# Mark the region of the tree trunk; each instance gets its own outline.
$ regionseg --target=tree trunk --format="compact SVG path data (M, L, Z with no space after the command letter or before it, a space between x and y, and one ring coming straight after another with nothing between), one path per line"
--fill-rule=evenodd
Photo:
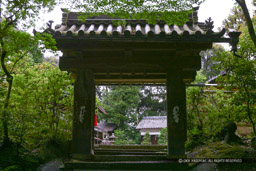
M4 104L3 115L3 120L4 136L4 140L3 144L6 145L8 145L10 141L8 134L9 131L8 128L9 113L8 113L7 109L9 105L9 101L11 93L12 85L13 81L13 77L12 76L8 71L6 67L4 61L7 53L4 49L1 55L1 66L3 70L6 75L6 79L8 83L8 89L6 97ZM3 43L2 46L3 48Z
M256 46L256 37L253 25L252 20L249 13L245 0L236 0L236 1L242 9L243 13L245 17L248 30L250 36L255 46Z
M197 113L196 111L197 115L201 128L203 128L203 122L200 116L200 112L198 108L198 104L196 104L196 109Z
M250 97L247 91L247 112L248 116L253 128L254 135L256 136L256 133L255 124L253 120L251 115L250 102Z
M4 144L8 144L10 140L9 141L8 131L9 133L8 129L8 126L9 114L7 110L7 109L9 105L9 101L11 93L12 85L12 78L13 77L9 78L8 83L8 90L7 95L5 101L3 115L3 119L4 135ZM7 78L8 80L8 77Z

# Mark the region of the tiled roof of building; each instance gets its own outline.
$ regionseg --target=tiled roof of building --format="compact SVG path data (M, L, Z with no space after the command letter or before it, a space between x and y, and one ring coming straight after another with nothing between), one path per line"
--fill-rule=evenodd
M212 84L217 83L217 79L218 77L227 75L227 73L224 69L224 71L220 71L222 72L217 76L213 77L212 78L208 80L208 83Z
M103 132L113 132L117 127L118 126L114 123L98 123L96 127L94 127L98 130L101 130Z
M140 122L136 128L137 129L155 128L163 128L167 127L167 116L153 116L149 117L143 117L143 118Z
M82 37L113 38L123 38L121 37L130 38L140 39L147 38L154 38L169 39L182 37L189 38L208 38L221 38L225 32L225 28L220 32L213 32L211 26L206 25L208 24L198 22L197 11L194 10L193 17L190 16L188 22L182 26L172 25L167 25L164 21L160 21L153 25L152 24L148 24L146 20L139 20L125 19L126 25L125 26L119 25L115 25L114 22L124 19L112 18L106 15L97 16L88 18L85 22L81 22L78 18L78 14L74 12L68 12L70 13L63 12L62 24L55 27L55 29L51 29L45 30L57 37Z
M101 113L106 114L107 114L105 110L100 106L98 105L97 107Z

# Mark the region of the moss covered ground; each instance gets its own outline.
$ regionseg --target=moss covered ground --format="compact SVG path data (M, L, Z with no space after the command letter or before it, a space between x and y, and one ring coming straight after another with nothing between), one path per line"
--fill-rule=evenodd
M188 156L190 156L194 158L213 159L242 159L235 162L226 163L228 162L221 162L224 160L214 160L217 161L221 161L214 164L218 165L216 166L216 170L224 171L228 170L233 171L238 171L243 170L247 171L256 170L256 165L255 161L256 157L256 150L246 145L232 144L228 144L221 142L215 142L197 148L192 151ZM193 168L200 163L196 163L198 164L190 164L191 168Z

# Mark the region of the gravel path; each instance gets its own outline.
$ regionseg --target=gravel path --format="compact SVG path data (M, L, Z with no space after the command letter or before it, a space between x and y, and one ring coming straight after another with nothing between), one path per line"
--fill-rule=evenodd
M45 164L40 166L37 171L60 171L60 169L59 169L61 165L63 165L62 161L57 159L53 161L51 161Z

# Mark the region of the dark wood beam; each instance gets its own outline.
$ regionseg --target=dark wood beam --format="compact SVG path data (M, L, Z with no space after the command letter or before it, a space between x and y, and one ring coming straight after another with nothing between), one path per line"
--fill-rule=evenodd
M166 83L166 79L125 79L127 80L121 79L123 80L119 79L102 79L100 80L95 80L95 84L98 85L112 85L110 84L119 85L123 85L121 84L128 85L135 85L133 84L137 85L150 84L156 84L154 85L160 84L162 85ZM187 78L188 79L183 79L184 83L188 83L188 84L194 81L195 78L191 79Z
M113 58L128 58L128 57L149 59L150 58L164 58L169 59L167 58L182 57L190 57L199 56L200 51L202 50L196 49L185 49L185 48L181 50L157 49L107 49L87 50L74 50L68 49L62 50L63 54L63 57L73 57L94 58L108 58L106 59Z
M58 49L62 50L63 49L81 50L82 49L94 50L103 49L171 49L175 50L184 49L195 49L204 50L208 49L212 47L212 42L208 40L191 40L193 39L183 40L182 39L175 41L176 40L168 41L153 41L155 40L149 41L126 41L117 40L111 39L113 40L87 39L87 40L76 38L72 39L64 38L59 38L57 39L56 40Z
M94 58L68 57L64 57L60 58L60 62L59 65L61 70L75 71L76 69L80 69L84 68L91 69L94 73L101 72L109 73L114 72L124 72L135 73L140 72L144 73L151 72L166 72L166 69L173 68L182 68L188 70L199 70L201 67L201 61L199 56L191 57L192 58L186 57L187 58L178 57L166 59L157 58L148 58L150 59L144 58L135 57L127 58L114 58L110 59L104 58Z
M142 84L151 83L166 83L167 75L166 73L162 73L156 74L157 73L151 74L129 74L125 73L123 74L117 73L113 75L114 74L100 74L96 73L95 75L94 73L95 83L98 84L112 84L110 83L119 84L133 84L144 83ZM196 74L196 71L183 71L182 75L183 79L183 81L188 83L192 82L195 78Z
M154 80L161 79L165 79L167 78L167 74L166 73L152 74L142 74L144 73L138 74L129 74L125 73L107 74L101 74L95 73L94 76L95 80L105 80L109 79L112 80L124 80L137 79L137 80L141 79ZM193 79L195 77L196 73L195 71L183 71L182 77L184 78L188 78Z
M150 84L165 83L166 81L166 79L153 79L155 80L151 79L103 79L99 80L95 80L95 84L98 85L103 85L120 84L131 84L129 85L136 84L143 84L152 83Z

